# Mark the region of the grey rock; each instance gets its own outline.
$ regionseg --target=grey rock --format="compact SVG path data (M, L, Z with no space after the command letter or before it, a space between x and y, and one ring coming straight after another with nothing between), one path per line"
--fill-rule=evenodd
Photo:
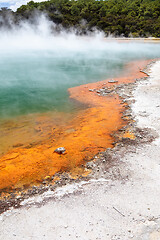
M119 81L112 79L107 82L109 83L117 83Z
M55 148L54 152L60 154L64 154L66 150L64 147L60 147L56 149Z
M109 93L113 92L113 90L105 90L105 93Z
M89 169L93 169L96 165L96 164L92 162L88 162L86 165L87 168Z

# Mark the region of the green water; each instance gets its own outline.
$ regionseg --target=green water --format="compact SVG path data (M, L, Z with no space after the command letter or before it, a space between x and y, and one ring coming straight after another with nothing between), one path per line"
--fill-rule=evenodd
M56 44L56 39L54 39L53 44L51 44L47 47L38 47L26 48L25 46L21 48L7 48L7 46L0 52L0 118L5 119L26 114L53 111L51 110L68 112L75 111L78 106L69 99L67 89L71 87L91 82L93 82L116 76L122 71L124 64L131 60L140 59L155 58L160 57L160 44L127 43L105 42L101 40L92 41L76 40L69 42L64 40L63 44Z

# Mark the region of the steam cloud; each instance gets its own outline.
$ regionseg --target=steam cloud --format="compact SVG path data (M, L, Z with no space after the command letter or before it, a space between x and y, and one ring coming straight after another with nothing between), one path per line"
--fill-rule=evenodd
M88 33L87 37L81 37L77 36L75 29L70 29L69 34L64 28L59 28L59 33L57 33L57 26L53 22L49 21L45 15L41 14L40 16L35 16L34 21L31 23L27 21L22 21L17 25L12 24L12 19L9 20L12 26L11 30L1 29L0 48L1 51L15 51L21 49L26 50L30 49L31 50L52 50L79 51L77 52L85 51L90 52L90 55L94 54L94 51L98 50L102 50L108 53L107 56L110 52L118 57L119 53L126 53L130 54L135 53L143 58L143 57L157 53L154 49L157 47L152 44L147 44L131 42L126 44L117 42L112 39L112 41L104 41L107 40L111 40L110 38L104 39L104 34L96 30L92 33ZM157 44L158 48L160 46Z

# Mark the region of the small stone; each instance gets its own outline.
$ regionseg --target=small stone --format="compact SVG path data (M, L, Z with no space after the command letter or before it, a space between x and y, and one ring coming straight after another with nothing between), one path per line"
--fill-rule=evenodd
M96 164L92 162L88 162L86 165L87 168L90 169L94 168L96 165Z
M64 154L66 150L64 147L60 147L56 149L55 148L54 152L60 154Z
M119 81L112 79L107 82L109 83L117 83Z
M113 91L111 90L105 90L105 93L111 93Z

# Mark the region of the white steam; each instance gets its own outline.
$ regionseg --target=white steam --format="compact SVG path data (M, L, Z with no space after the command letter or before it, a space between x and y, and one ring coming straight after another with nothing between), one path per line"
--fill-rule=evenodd
M74 29L69 33L62 29L59 34L55 31L56 25L52 22L48 20L46 16L42 15L35 20L35 23L21 22L19 26L13 26L13 30L4 30L4 29L0 31L1 36L0 41L0 52L12 52L20 50L26 51L31 50L47 50L59 52L69 51L72 52L85 52L90 53L90 55L100 54L105 51L107 55L117 56L123 54L135 54L142 57L149 55L153 56L158 51L155 51L156 47L152 44L134 43L136 42L126 43L119 43L109 38L105 40L104 35L102 32L95 31L93 34L86 37L80 37L76 35ZM97 51L101 51L98 54ZM157 43L158 49L159 47Z
M1 30L0 47L0 51L6 50L15 51L16 49L19 50L21 49L26 50L30 49L31 50L60 50L64 49L73 51L74 50L78 50L90 48L96 47L100 47L102 46L99 41L104 38L103 34L95 31L94 36L92 39L88 37L86 38L81 38L75 35L74 29L70 31L70 33L66 32L62 27L59 34L56 30L56 26L53 22L49 21L45 15L40 15L37 20L36 18L34 23L32 24L26 21L21 22L19 26L13 26L13 29L9 31L5 29ZM99 45L95 46L95 41L98 41Z

